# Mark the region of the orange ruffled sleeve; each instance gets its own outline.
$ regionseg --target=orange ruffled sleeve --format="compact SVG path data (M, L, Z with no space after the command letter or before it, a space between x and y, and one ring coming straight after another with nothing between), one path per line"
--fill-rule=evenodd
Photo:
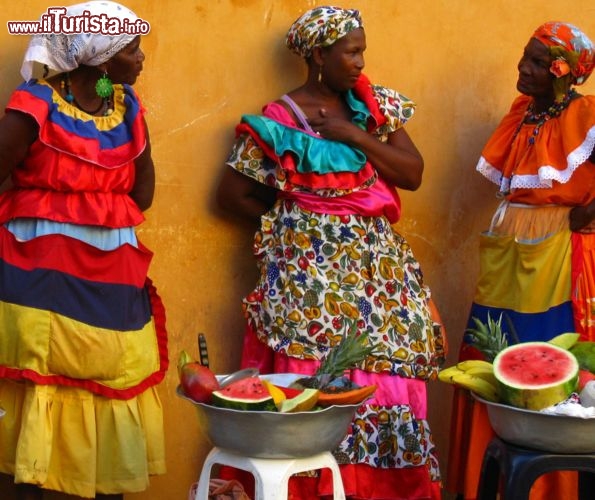
M595 198L595 165L587 161L595 146L595 96L583 96L573 100L565 111L559 116L544 123L535 137L535 124L521 124L530 99L526 96L519 96L514 102L509 112L504 118L484 148L477 170L505 191L510 187L509 201L530 204L556 204L572 206L586 204ZM536 138L534 144L529 144L532 137Z

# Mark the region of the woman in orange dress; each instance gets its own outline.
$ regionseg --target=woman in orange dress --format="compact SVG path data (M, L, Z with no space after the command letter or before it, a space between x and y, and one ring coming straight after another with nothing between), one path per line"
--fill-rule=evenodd
M480 236L480 275L470 315L470 327L476 325L471 318L476 317L485 323L489 314L492 319L502 318L503 331L515 333L520 341L546 341L563 332L580 331L582 340L595 340L595 312L590 305L595 299L595 224L591 224L595 217L595 96L581 96L573 87L585 82L595 66L595 47L585 34L573 25L560 22L548 22L539 27L530 39L519 62L517 88L520 93L484 148L476 170L499 187L497 195L503 199L487 231ZM467 391L456 390L454 402L447 490L459 493L465 499L475 498L483 454L493 434L483 405L472 400ZM568 498L572 498L577 483L571 473L556 473L542 477L532 489L532 498ZM460 353L461 360L482 356L465 338Z

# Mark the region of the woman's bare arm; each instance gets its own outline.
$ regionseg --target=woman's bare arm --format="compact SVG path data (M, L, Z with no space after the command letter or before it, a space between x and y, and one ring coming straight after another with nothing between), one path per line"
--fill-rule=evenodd
M38 133L38 126L34 119L28 115L20 112L8 110L4 116L0 119L0 183L4 182L10 174L14 168L24 160L28 153L30 145L33 143Z
M223 208L240 216L251 219L257 219L271 208L275 200L277 190L262 184L238 172L227 165L224 172L217 191L217 203Z

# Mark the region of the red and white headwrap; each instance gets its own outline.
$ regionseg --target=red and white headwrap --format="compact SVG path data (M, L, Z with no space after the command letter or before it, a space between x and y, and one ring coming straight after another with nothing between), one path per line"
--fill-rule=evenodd
M571 83L575 85L579 85L584 83L592 72L595 67L595 47L592 41L577 27L569 23L552 21L545 23L534 32L533 37L541 42L549 48L553 57L567 64L571 76ZM558 77L563 76L555 73Z

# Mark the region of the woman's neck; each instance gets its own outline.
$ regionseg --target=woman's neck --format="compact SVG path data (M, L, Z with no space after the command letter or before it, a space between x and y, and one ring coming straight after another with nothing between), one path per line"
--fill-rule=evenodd
M101 116L107 115L111 110L111 99L103 98L97 95L96 88L96 83L102 74L97 68L86 66L81 66L71 72L60 75L60 89L63 97L69 102L87 114Z

